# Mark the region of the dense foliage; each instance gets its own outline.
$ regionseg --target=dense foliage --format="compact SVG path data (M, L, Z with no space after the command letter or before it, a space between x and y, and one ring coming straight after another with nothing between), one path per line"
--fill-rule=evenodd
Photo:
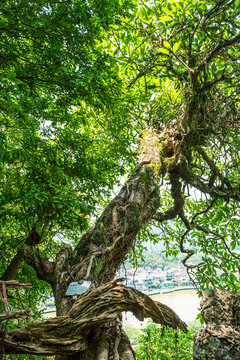
M133 159L129 146L136 135L130 127L132 120L128 113L128 107L122 108L121 89L122 85L118 74L116 60L107 53L102 43L107 36L110 25L121 23L121 17L127 15L132 5L130 1L95 2L73 1L36 1L30 2L22 0L2 2L0 6L1 40L1 81L0 148L1 174L0 181L1 273L10 270L9 276L13 278L21 262L20 247L27 241L29 234L33 233L32 244L41 242L40 248L46 256L53 258L58 250L67 243L76 241L89 225L89 216L96 216L102 203L108 198L119 175L125 174L128 165ZM23 264L18 272L18 278L22 281L35 283L37 280L31 268ZM32 294L37 302L42 293L47 291L46 285L39 283ZM17 264L16 268L6 268L14 257Z
M139 337L139 345L136 349L136 356L137 360L177 360L181 359L184 360L188 360L192 359L193 343L193 339L194 331L189 331L186 335L182 332L168 328L161 328L156 325L152 323L142 330L143 334Z

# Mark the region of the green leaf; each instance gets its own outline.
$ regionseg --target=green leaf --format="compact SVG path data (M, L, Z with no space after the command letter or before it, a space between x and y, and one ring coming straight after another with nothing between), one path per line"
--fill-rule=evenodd
M171 49L171 46L169 42L164 40L163 43L163 44L166 48Z
M173 18L167 15L165 16L163 16L159 18L160 23L161 22L166 22L174 20L173 19Z
M169 55L169 51L168 50L164 48L160 48L159 51L160 52L164 54L165 54Z
M174 0L174 5L180 9L182 12L183 8L183 2L178 2L178 0L176 0L175 2Z
M181 43L181 41L177 42L173 45L173 52L177 52L180 47Z
M236 9L240 9L240 0L235 0L235 7Z

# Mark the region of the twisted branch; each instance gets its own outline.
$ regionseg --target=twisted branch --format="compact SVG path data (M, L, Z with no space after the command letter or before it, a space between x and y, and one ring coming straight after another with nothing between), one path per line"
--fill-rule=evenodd
M167 306L151 299L151 298L135 289L118 284L122 279L117 279L96 288L91 288L80 297L66 316L61 316L39 323L33 323L22 329L16 329L8 332L2 340L4 345L5 353L20 353L40 355L71 354L84 350L88 347L88 334L93 331L97 331L101 325L115 320L122 311L131 311L141 322L144 318L151 317L157 323L174 328L178 328L187 333L186 324Z
M170 174L171 190L172 197L174 201L174 206L169 209L165 212L158 212L153 215L152 219L156 220L161 223L167 220L174 219L177 215L181 213L184 205L184 199L181 190L181 183L179 180L179 174L175 172L171 172Z

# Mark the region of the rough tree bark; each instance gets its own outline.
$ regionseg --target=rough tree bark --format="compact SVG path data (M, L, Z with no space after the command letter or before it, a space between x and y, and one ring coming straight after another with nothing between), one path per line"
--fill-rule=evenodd
M206 323L206 327L200 329L196 335L194 343L193 360L217 360L221 359L228 360L236 360L240 359L240 294L232 294L226 291L207 290L204 295L201 301L201 313Z
M114 335L118 335L118 341L114 343L114 351L112 355L113 359L119 358L119 347L122 337L126 348L127 340L121 330L121 325L117 317L123 311L132 311L140 321L147 317L151 317L155 322L175 328L179 328L186 332L186 326L169 307L153 300L146 295L134 289L118 284L122 279L117 279L97 287L90 289L77 300L69 312L67 316L60 316L41 323L30 324L26 329L16 329L8 333L4 340L4 344L5 348L8 353L14 353L16 348L20 349L23 353L48 355L57 354L68 354L80 352L75 358L90 358L90 356L95 354L95 358L99 353L110 353L111 343L106 340ZM101 343L100 350L93 345L96 341ZM89 348L90 341L94 347Z

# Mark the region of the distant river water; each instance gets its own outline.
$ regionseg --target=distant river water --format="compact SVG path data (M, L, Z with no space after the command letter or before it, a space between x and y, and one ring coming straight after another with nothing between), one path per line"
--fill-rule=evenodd
M172 292L161 294L151 295L150 297L155 300L160 302L168 306L177 313L177 314L183 321L187 322L195 320L195 319L199 312L200 304L200 299L198 296L196 291L192 289L188 289L186 290L180 290ZM126 312L128 313L123 313L123 320L124 324L129 324L135 327L140 328L146 326L148 320L144 320L143 322L138 321L130 312Z

